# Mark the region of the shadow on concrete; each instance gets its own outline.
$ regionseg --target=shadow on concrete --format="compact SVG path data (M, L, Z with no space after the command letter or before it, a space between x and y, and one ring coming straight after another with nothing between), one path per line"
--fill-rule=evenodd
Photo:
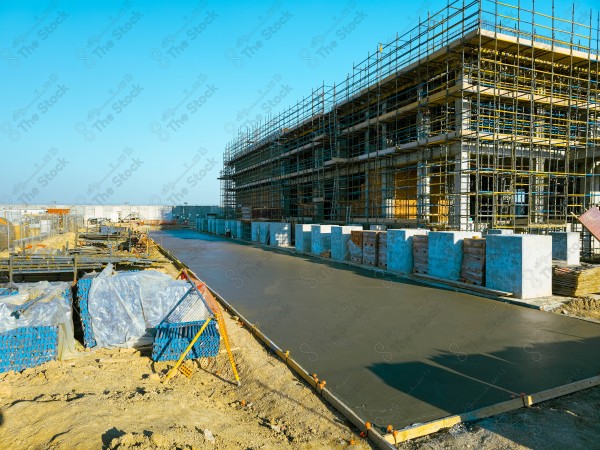
M600 359L600 337L585 339L575 336L575 340L530 345L525 343L522 347L509 347L491 354L469 354L456 352L440 351L434 356L424 360L398 363L377 363L368 367L374 374L391 387L403 393L406 405L425 403L450 415L466 413L518 397L524 394L530 395L598 375L598 363ZM515 442L533 449L547 449L549 442L554 443L553 448L569 448L573 436L564 436L564 429L549 441L548 434L553 432L541 422L536 425L530 418L525 425L522 418L514 420L507 427L502 418L494 417L477 422L480 427L486 428ZM598 434L597 423L589 419L589 432ZM440 417L424 416L418 418L416 422L425 422L443 417L443 413ZM385 429L386 425L377 423L378 428ZM432 409L426 409L430 414Z

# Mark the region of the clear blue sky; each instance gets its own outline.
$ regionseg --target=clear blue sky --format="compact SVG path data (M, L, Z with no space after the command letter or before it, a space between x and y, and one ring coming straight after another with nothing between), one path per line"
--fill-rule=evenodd
M0 5L0 169L0 203L23 203L172 204L218 204L220 196L218 174L222 167L222 151L237 127L281 109L310 93L313 87L342 81L353 66L377 48L378 42L386 42L414 26L419 18L446 5L446 1L286 1L244 2L176 1L4 1ZM585 18L595 0L576 1L577 15ZM556 15L570 16L570 5L557 2ZM536 7L549 9L550 1L536 1Z

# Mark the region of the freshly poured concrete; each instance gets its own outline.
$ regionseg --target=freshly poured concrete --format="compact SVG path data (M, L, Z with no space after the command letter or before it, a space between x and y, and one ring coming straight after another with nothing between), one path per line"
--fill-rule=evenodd
M600 325L464 294L421 285L396 278L385 278L375 272L333 262L329 263L281 251L265 249L191 231L165 231L152 233L152 237L186 263L206 282L283 349L287 349L300 364L326 381L328 387L362 418L384 428L389 424L399 428L418 422L423 422L497 403L523 393L533 393L597 375L600 358Z

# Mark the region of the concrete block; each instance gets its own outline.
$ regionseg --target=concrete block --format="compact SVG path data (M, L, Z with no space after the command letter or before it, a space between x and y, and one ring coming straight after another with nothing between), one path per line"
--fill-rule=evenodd
M264 245L268 245L270 236L269 231L271 223L269 222L259 222L259 242Z
M312 233L311 229L312 225L308 224L297 224L295 230L295 247L297 252L304 253L310 253L311 249L311 239Z
M460 279L461 267L463 252L463 239L468 238L481 237L481 232L454 231L449 232L430 232L428 242L428 272L431 276L455 281Z
M269 230L270 236L269 241L269 245L277 247L286 247L290 246L290 226L288 223L274 222L270 224Z
M311 253L316 255L320 255L331 250L331 225L311 225Z
M487 235L512 235L514 234L514 230L506 229L488 229L487 231Z
M548 296L552 295L552 236L518 234L520 235L491 235L486 238L486 284L488 288L511 292L518 298L527 299Z
M338 261L346 261L350 259L350 256L348 246L352 230L362 230L362 226L332 226L331 231L331 259Z
M216 234L219 235L225 235L225 220L221 219L216 219Z
M372 224L371 226L370 224L369 230L374 231L385 231L387 230L387 226L386 225Z
M232 239L233 238L237 237L237 231L236 222L233 220L228 220L226 223L226 233L228 229L229 230L231 234Z
M260 241L260 222L252 222L251 225L251 241L257 243L261 242Z
M552 241L552 258L554 259L567 261L567 265L579 265L580 263L581 244L580 233L576 232L554 232L550 234Z
M399 273L408 274L413 272L413 236L418 235L426 235L430 231L423 229L393 229L387 231L387 266L388 270Z

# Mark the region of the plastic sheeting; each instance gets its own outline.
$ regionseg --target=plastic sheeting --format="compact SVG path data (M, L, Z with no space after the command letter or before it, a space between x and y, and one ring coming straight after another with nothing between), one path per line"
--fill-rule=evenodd
M126 347L139 346L152 342L152 336L148 333L148 328L155 328L192 286L185 280L174 280L169 276L154 270L148 270L136 272L122 272L114 273L110 264L92 281L88 299L88 307L95 339L99 347Z
M63 282L44 282L18 284L18 294L4 296L0 296L0 333L22 327L53 326L58 326L59 331L58 358L63 359L75 355L75 343L73 331L72 306L70 300L70 284ZM69 292L66 296L65 291Z

